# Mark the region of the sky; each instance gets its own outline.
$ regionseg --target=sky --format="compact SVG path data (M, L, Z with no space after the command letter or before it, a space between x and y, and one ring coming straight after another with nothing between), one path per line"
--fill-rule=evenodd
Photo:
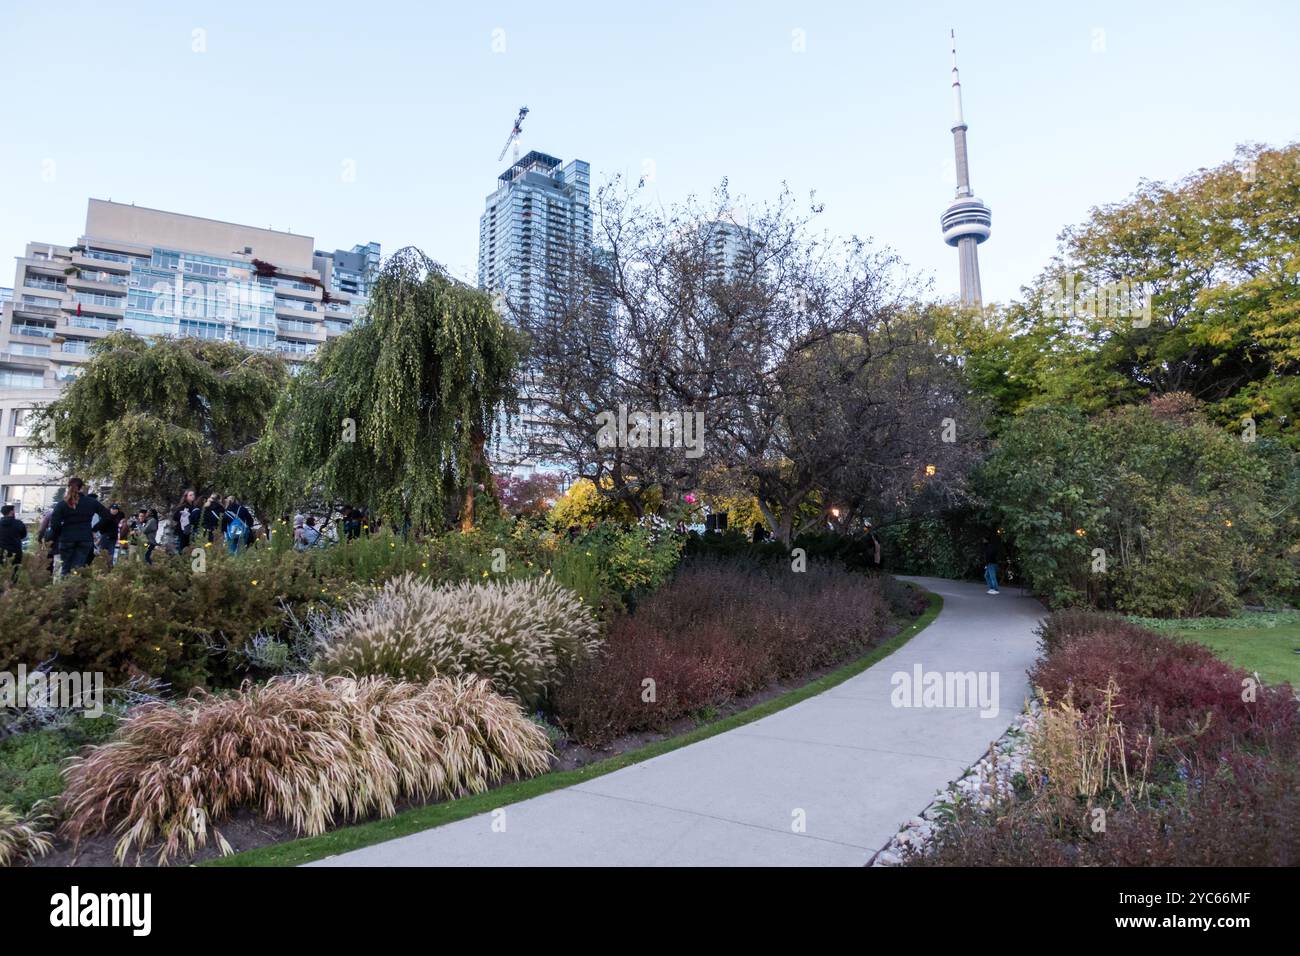
M84 231L86 200L95 197L310 235L323 250L378 240L386 254L416 244L463 279L476 277L478 219L506 161L496 161L520 106L530 107L520 147L590 161L594 187L616 176L647 179L648 197L669 204L709 192L726 176L732 192L755 204L774 200L784 185L825 205L817 226L833 234L866 236L893 251L942 298L958 293L957 253L940 239L939 215L953 196L949 30L956 28L974 190L993 210L993 234L979 250L985 301L1009 301L1048 264L1062 227L1084 220L1092 206L1123 200L1143 179L1170 180L1229 159L1241 142L1286 143L1298 139L1300 3L1280 2L1079 3L663 2L656 3L226 2L215 4L64 2L54 5L0 0L0 83L5 109L0 144L0 285L12 284L10 261L30 240L70 244Z

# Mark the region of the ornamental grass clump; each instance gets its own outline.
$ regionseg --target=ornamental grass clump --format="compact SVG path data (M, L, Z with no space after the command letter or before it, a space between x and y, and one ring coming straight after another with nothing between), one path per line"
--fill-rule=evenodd
M370 599L352 606L330 620L323 630L318 668L327 674L384 675L397 679L423 681L435 676L474 674L490 679L496 689L532 705L542 699L559 670L584 659L600 645L599 627L591 611L576 594L547 578L437 586L411 574L389 581Z
M424 801L480 792L504 778L533 776L549 768L550 749L544 731L525 716L516 703L496 693L485 680L469 677L415 683L379 678L301 676L245 685L228 696L196 695L176 704L146 704L128 717L112 741L71 762L64 799L64 833L74 841L108 831L119 836L114 855L119 861L156 843L161 864L181 853L190 855L213 839L223 854L233 851L215 826L242 807L290 824L299 833L316 836L335 823L371 815L392 816L400 799Z
M19 813L13 806L0 805L0 868L19 862L31 862L46 855L52 847L52 837L48 831L54 817L35 809L26 814Z

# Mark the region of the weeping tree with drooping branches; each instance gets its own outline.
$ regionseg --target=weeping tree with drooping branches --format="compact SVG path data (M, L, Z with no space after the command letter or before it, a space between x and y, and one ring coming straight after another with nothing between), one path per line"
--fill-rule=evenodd
M304 365L278 404L258 450L258 465L280 508L314 496L364 505L406 527L438 530L454 519L467 531L475 522L475 498L492 494L492 476L484 453L502 415L514 413L514 378L520 350L517 335L497 314L488 295L454 280L436 263L415 247L405 247L386 261L371 289L366 319L350 332L326 344L313 362Z
M249 463L266 422L289 378L283 362L277 354L251 350L237 343L193 338L144 338L122 330L97 342L81 375L35 415L32 444L69 473L78 473L93 481L111 480L115 496L136 504L173 504L185 488L212 489L258 503L258 488L250 479Z

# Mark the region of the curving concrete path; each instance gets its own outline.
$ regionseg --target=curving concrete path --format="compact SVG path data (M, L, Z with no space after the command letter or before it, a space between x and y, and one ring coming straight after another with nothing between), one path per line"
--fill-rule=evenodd
M998 596L986 595L983 585L920 577L908 578L944 596L941 616L895 653L833 689L753 723L589 781L504 807L504 817L484 814L319 861L323 866L624 865L836 865L861 866L942 788L974 763L1021 709L1028 691L1026 672L1036 658L1035 626L1045 612L1037 602L1008 587ZM897 671L913 675L918 664L924 672L981 672L998 675L998 713L985 718L977 707L896 707L891 701L892 677Z

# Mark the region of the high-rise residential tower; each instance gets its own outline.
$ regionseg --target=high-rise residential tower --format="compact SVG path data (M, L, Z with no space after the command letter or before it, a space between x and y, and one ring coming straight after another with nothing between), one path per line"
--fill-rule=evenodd
M757 235L750 229L732 220L721 219L705 222L700 227L700 234L707 260L714 275L726 281L734 281L748 269L753 269Z
M591 254L592 224L590 205L590 167L586 161L574 160L564 165L560 159L532 150L499 176L497 189L486 198L486 208L480 220L478 279L481 288L504 297L515 309L541 309L577 263L584 262Z
M498 300L498 308L508 317L525 312L535 316L545 315L548 308L561 308L569 281L585 268L593 255L589 163L578 159L569 162L532 150L499 176L496 190L486 198L486 208L480 219L478 284ZM544 450L546 384L533 369L523 369L519 377L519 416L513 434L504 434L492 454L495 464L519 476L552 469Z
M971 189L966 135L967 129L963 114L961 88L956 59L954 30L952 42L952 84L954 111L954 125L952 129L954 140L956 176L956 197L940 217L944 241L958 250L960 274L960 298L963 305L976 307L982 304L982 296L977 251L978 245L988 239L991 231L991 211L982 201L975 197Z

